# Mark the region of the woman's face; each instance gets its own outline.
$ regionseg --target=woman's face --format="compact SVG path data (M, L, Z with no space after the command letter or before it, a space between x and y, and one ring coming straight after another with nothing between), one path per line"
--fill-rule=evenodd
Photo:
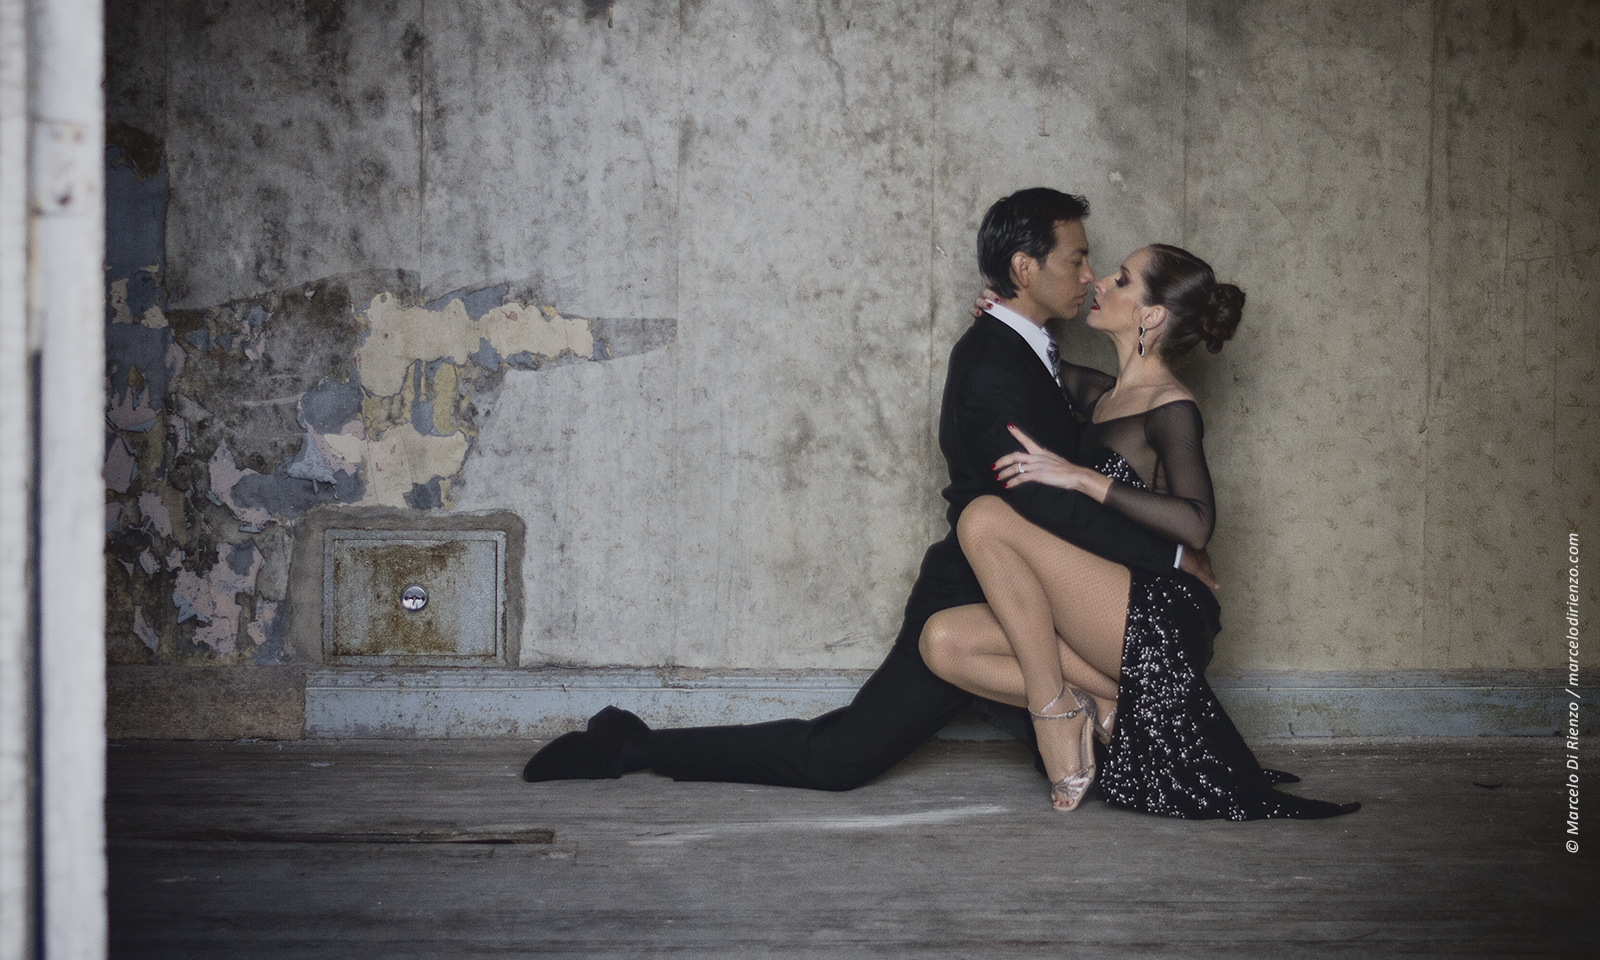
M1115 272L1099 279L1094 282L1095 298L1088 314L1087 324L1092 328L1108 332L1135 331L1146 308L1144 302L1146 290L1142 274L1150 255L1148 248L1142 248L1129 255Z

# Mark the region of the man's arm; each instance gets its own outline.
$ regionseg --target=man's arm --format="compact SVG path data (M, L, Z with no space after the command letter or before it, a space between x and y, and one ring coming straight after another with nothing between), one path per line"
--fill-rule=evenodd
M1009 489L992 480L991 465L1002 456L1023 449L1006 427L1014 424L1049 448L1062 433L1059 424L1046 423L1044 413L1028 402L1012 380L991 371L975 370L965 386L958 411L959 428L978 470L991 481L991 492L1004 498L1022 517L1074 544L1117 563L1155 571L1172 571L1177 553L1176 542L1160 536L1079 493L1040 484L1022 484ZM1057 454L1070 457L1075 451L1056 449Z

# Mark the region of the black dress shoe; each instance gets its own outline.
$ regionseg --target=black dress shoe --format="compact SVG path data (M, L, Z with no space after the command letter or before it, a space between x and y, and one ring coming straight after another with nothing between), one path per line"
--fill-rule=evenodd
M649 727L636 715L628 711L612 706L607 706L590 718L587 724L587 731L593 734L623 741L644 737L650 732Z
M524 768L523 779L530 782L570 779L616 779L629 769L640 769L649 727L636 715L609 705L589 720L586 731L575 731L560 736L535 753Z

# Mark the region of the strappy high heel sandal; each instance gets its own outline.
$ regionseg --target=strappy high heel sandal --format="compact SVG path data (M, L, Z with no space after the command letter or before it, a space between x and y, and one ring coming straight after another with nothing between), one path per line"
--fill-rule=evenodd
M1110 747L1117 711L1114 707L1095 723L1094 735L1105 746Z
M1090 760L1082 769L1053 783L1051 790L1052 806L1057 810L1065 812L1076 808L1096 776L1096 767L1093 761L1093 742L1099 726L1096 721L1096 708L1093 700L1077 688L1063 683L1062 691L1039 711L1028 710L1031 716L1041 720L1053 720L1070 719L1087 712L1087 718L1082 728L1080 755ZM1058 714L1045 713L1069 692L1077 703L1077 708Z

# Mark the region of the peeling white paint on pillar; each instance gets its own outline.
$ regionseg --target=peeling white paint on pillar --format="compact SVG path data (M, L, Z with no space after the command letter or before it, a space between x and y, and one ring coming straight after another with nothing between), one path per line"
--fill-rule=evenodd
M106 878L104 824L104 660L103 491L100 475L104 409L103 270L103 21L100 0L37 0L26 7L30 57L29 110L30 187L29 312L40 341L39 550L37 557L40 757L39 837L43 855L41 939L45 958L100 958L106 954Z

